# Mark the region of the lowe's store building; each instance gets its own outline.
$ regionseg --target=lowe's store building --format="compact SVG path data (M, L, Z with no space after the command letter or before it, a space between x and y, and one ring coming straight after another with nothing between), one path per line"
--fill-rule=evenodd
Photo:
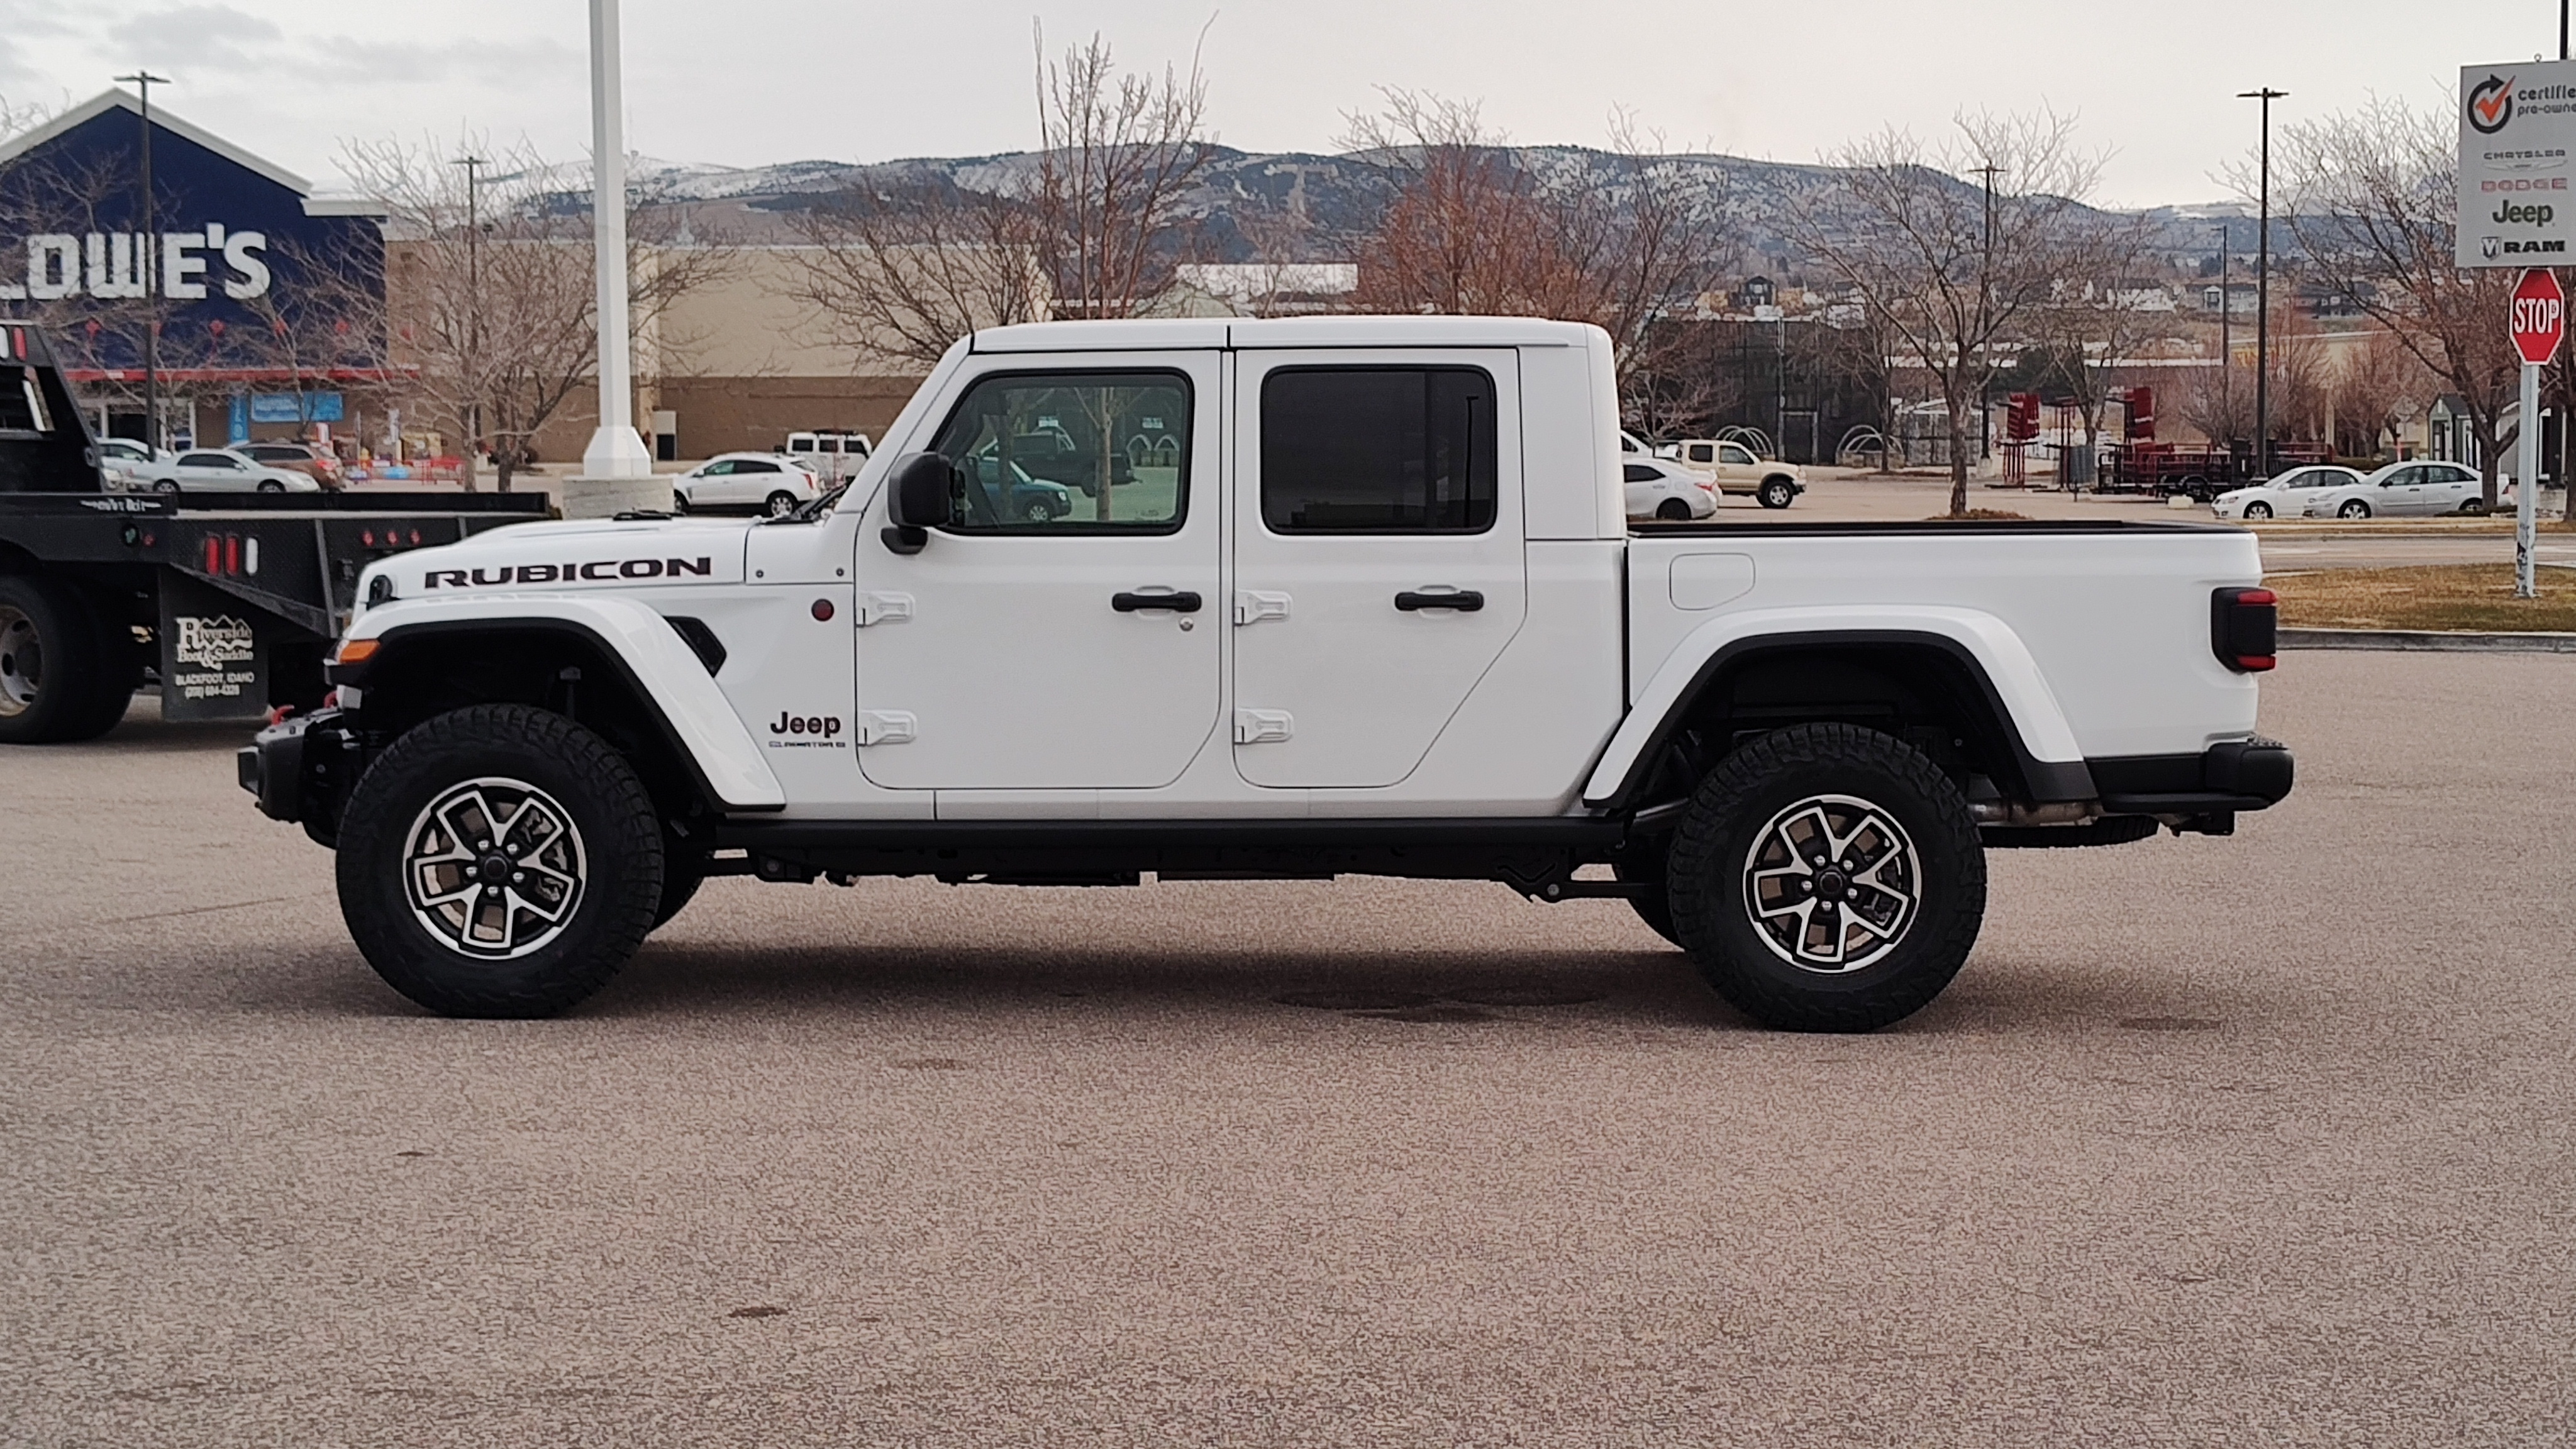
M384 305L384 239L377 210L363 203L315 199L304 179L155 108L148 122L149 207L145 199L146 119L137 97L114 90L0 146L0 314L44 326L102 434L145 437L145 367L150 343L164 445L211 445L260 438L382 432L365 414L382 409L389 380Z

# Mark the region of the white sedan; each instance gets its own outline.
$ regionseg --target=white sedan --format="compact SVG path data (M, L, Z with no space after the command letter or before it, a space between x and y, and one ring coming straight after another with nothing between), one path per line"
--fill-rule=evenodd
M753 509L773 517L783 516L819 496L823 489L815 474L798 461L780 454L741 452L720 455L672 479L675 496L684 509L695 511L740 508Z
M1710 517L1718 510L1714 482L1674 462L1627 453L1623 458L1625 509L1628 518L1685 521Z
M2280 517L2299 518L2320 490L2342 488L2362 483L2363 475L2351 469L2331 464L2298 468L2259 484L2221 493L2209 505L2217 518L2258 521Z
M2459 464L2443 462L2407 462L2388 465L2348 486L2312 492L2303 510L2304 517L2355 520L2383 517L2427 516L2454 513L2483 514L2485 507L2479 474Z
M278 493L322 491L319 482L305 472L271 467L232 449L199 449L179 453L172 462L130 465L129 487L167 493L198 491Z

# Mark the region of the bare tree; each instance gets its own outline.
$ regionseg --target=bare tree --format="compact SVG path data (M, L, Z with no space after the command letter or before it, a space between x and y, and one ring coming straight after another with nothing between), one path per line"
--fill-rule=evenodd
M2497 462L2519 433L2502 421L2518 392L2518 358L2502 325L2515 276L2509 269L2460 270L2454 261L2456 145L2446 116L2384 98L2352 112L2282 127L2274 163L2287 223L2316 274L2396 337L2424 369L2465 402L2482 457L2484 499L2491 509L2498 498Z
M431 145L388 141L347 146L341 167L362 191L387 207L389 248L386 289L395 353L409 371L411 392L467 443L467 487L474 487L474 454L488 447L503 491L533 456L533 438L569 398L596 378L597 320L590 218L558 203L578 182L522 145L504 150L471 174ZM729 270L733 253L719 242L679 245L672 210L629 194L630 305L635 335L649 335L675 300ZM493 151L479 140L461 149L473 154Z
M1030 203L1036 214L1038 256L1060 314L1091 318L1132 318L1170 287L1182 240L1176 233L1182 196L1214 153L1205 129L1206 83L1195 53L1186 73L1167 66L1159 76L1119 75L1110 46L1097 34L1051 63L1045 57L1043 31L1037 30L1040 152Z
M1953 516L1966 513L1971 421L1999 367L1998 344L2021 338L2083 247L2087 210L2080 204L2098 177L2099 159L2074 149L2071 120L2044 112L2029 117L1962 114L1947 145L1929 149L1908 133L1892 129L1851 145L1828 160L1839 170L1830 181L1793 194L1783 221L1792 241L1885 321L1901 348L1936 381L1949 420Z
M836 342L859 352L923 364L934 363L957 338L976 328L1041 320L1048 315L1048 296L1037 238L1038 213L1022 201L961 190L943 179L849 188L797 216L791 225L802 243L788 291L814 309Z
M2339 423L2358 424L2364 431L2367 445L2356 456L2377 456L2383 436L2394 446L2402 425L2427 390L2429 380L2414 353L2392 331L2374 330L2357 347L2333 387L2334 410Z

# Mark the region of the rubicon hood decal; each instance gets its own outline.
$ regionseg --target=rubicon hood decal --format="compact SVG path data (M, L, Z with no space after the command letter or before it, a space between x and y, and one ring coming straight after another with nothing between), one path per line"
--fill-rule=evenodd
M438 596L478 590L588 588L740 583L744 578L745 523L692 521L673 523L526 525L495 530L456 544L407 552L375 566L395 575L394 593L403 597Z

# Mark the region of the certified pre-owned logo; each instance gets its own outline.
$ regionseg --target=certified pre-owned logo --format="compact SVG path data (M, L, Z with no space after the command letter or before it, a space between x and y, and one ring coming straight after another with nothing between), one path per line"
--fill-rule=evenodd
M2492 135L2502 131L2512 118L2513 108L2512 79L2492 74L2472 90L2467 101L2466 114L2469 125L2480 134Z

